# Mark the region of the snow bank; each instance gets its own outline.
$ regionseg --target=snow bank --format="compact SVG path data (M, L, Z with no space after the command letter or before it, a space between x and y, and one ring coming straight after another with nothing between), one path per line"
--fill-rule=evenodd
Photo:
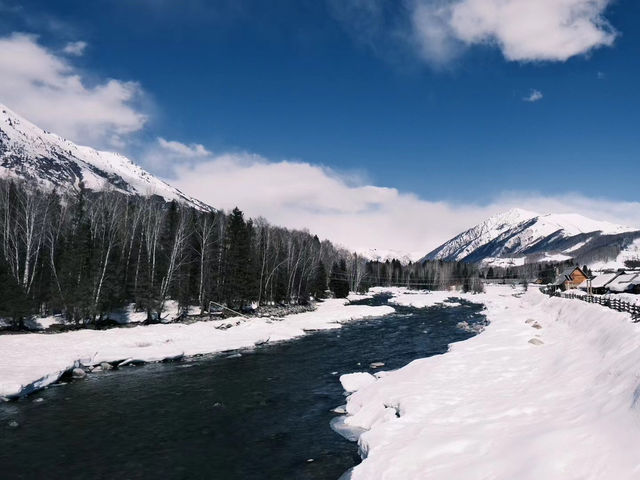
M348 393L356 391L374 382L376 379L372 374L365 372L358 372L340 376L340 381L343 388Z
M369 299L373 297L373 293L363 293L365 294L360 293L350 292L348 296L347 295L347 300L351 301L352 302L364 300Z
M42 331L47 330L54 326L71 326L76 325L74 321L66 319L65 315L54 315L42 317L38 315L33 315L24 321L26 328L33 331ZM107 314L104 320L112 320L122 325L129 324L143 323L147 319L147 315L146 311L136 311L135 304L131 303L123 308L117 309ZM167 300L165 304L161 317L162 321L170 322L179 317L181 312L178 302L173 300ZM200 312L200 306L189 306L187 310L187 315L198 315ZM11 325L9 320L0 318L0 329L7 328Z
M102 362L133 361L147 362L249 347L271 341L285 340L304 335L305 331L339 328L341 322L389 314L394 311L392 307L382 306L347 305L345 301L332 299L319 304L317 310L288 316L283 321L274 321L267 318L234 319L188 324L164 324L101 331L83 330L50 335L30 334L0 336L0 396L10 397L28 394L55 381L66 371L77 365L98 365Z
M460 304L449 299L461 297L468 297L472 300L476 298L472 295L465 295L456 291L431 291L409 290L402 288L396 287L386 290L394 295L390 298L389 303L397 305L418 308L422 308L434 306L460 306Z
M614 294L607 294L602 297L607 298L613 300L619 300L623 302L626 302L631 304L640 305L640 295L628 293L618 293Z
M345 428L368 430L359 437L359 445L365 460L352 471L352 480L401 479L516 479L521 480L588 479L640 479L640 325L632 324L628 315L577 300L549 298L532 289L517 298L505 287L489 287L488 293L474 296L485 303L490 324L483 333L464 342L454 344L447 354L417 360L398 370L386 373L349 396L344 419Z

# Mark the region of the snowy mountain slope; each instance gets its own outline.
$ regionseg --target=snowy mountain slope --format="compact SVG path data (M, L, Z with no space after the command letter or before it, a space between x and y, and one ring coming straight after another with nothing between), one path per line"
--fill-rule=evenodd
M0 103L0 177L20 178L35 183L44 188L60 188L64 190L79 190L81 181L86 189L97 191L110 189L129 194L148 196L157 195L168 201L175 200L188 204L199 209L211 209L207 205L186 195L137 166L127 158L117 153L96 150L92 148L78 145L50 132L46 132Z
M450 260L465 261L504 266L506 262L515 265L540 261L557 261L561 259L580 258L609 247L624 248L636 238L640 237L640 230L613 224L608 222L596 221L577 214L551 214L543 215L520 209L512 209L507 212L494 216L464 232L427 254L422 260Z
M429 253L424 259L462 260L474 251L499 236L510 230L516 225L520 224L537 216L535 213L520 209L512 209L507 212L494 216L464 232Z

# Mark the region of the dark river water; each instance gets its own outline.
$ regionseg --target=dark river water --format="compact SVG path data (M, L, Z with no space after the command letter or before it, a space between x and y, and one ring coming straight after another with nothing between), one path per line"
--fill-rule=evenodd
M446 353L448 344L466 339L473 335L457 326L458 322L481 323L485 321L479 305L462 302L462 306L419 309L398 307L396 314L353 323L337 330L313 333L296 340L258 347L254 350L171 363L151 364L89 375L86 379L52 387L19 401L0 404L0 479L219 479L223 480L280 479L336 479L360 461L356 444L346 440L330 429L333 408L346 402L338 375L359 371L375 371L368 367L371 362L385 362L383 369L396 369L417 358ZM385 296L359 303L385 304Z

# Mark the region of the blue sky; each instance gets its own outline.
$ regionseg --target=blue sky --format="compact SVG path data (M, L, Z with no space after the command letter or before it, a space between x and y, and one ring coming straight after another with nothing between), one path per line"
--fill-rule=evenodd
M446 38L434 38L432 1L387 2L378 0L181 1L0 1L0 37L28 33L33 43L64 63L90 89L113 78L136 89L121 103L145 118L138 124L132 119L115 135L90 135L70 129L72 140L117 149L133 156L151 171L175 180L177 156L160 157L157 139L181 143L192 162L209 161L219 155L259 156L259 162L303 162L330 172L348 185L391 187L429 202L486 206L515 192L542 198L569 194L626 203L637 201L640 106L640 31L640 5L632 0L600 1L572 0L577 9L596 8L585 17L594 24L579 38L566 37L567 32L545 32L550 40L560 35L559 41L523 38L507 29L504 24L528 24L520 9L506 11L501 19L486 19L481 8L495 0L450 0L449 5L464 4L463 14L491 25L482 37L464 25ZM553 6L533 12L541 16L558 14ZM12 105L12 98L0 100L29 118L33 116ZM198 144L208 155L191 154ZM567 44L576 45L573 51L561 53ZM523 0L508 0L517 6Z

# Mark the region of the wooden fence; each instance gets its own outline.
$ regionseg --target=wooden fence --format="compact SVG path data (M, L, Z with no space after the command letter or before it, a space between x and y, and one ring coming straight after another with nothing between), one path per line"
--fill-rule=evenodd
M570 299L578 299L590 303L594 303L622 312L628 313L631 315L634 322L640 322L640 305L629 303L614 297L610 297L606 298L601 296L585 295L579 295L568 293L558 293L557 296Z

